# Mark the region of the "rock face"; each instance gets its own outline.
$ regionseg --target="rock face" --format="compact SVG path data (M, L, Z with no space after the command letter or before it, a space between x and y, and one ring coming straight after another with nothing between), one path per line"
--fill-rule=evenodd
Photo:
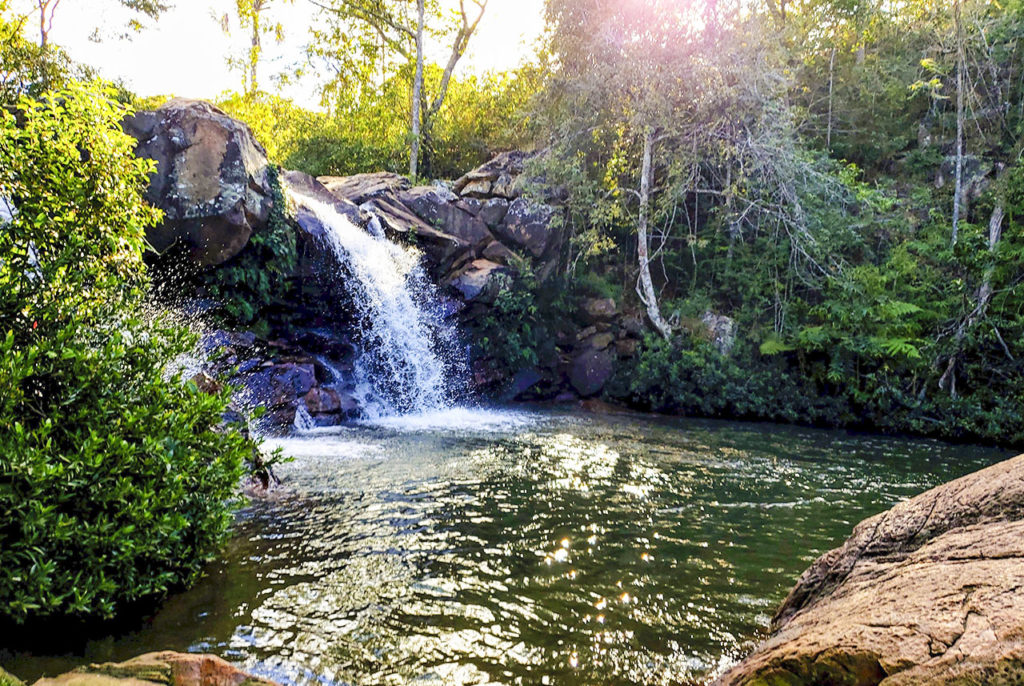
M153 684L164 686L275 686L272 682L249 675L221 658L212 655L179 653L167 651L146 654L121 663L92 664L53 678L46 678L36 681L34 686L149 686Z
M317 180L338 198L357 206L368 215L377 218L385 230L392 235L409 237L424 250L439 281L457 294L464 294L467 266L476 261L485 260L514 270L518 259L530 261L542 280L554 272L564 241L555 221L557 211L552 205L529 201L521 197L521 180L529 154L515 151L499 154L487 163L465 175L449 187L443 184L413 187L406 178L390 173L361 174L349 177L322 177Z
M158 165L147 192L147 201L165 211L164 223L147 231L147 240L160 253L178 243L186 248L194 261L204 267L222 264L245 248L255 226L266 222L272 205L266 154L246 125L230 117L209 103L175 98L154 111L141 111L123 122L124 130L138 140L136 155L155 160Z
M718 686L777 684L792 686L819 684L906 686L914 684L1024 684L1024 526L1024 454L934 489L859 524L845 544L821 557L804 573L776 615L771 638L748 658L718 679Z

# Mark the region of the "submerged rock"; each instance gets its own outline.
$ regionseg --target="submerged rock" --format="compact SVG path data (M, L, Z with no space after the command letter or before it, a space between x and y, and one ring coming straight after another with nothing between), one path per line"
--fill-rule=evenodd
M1024 682L1024 524L1024 454L926 492L860 523L842 546L823 555L802 576L774 618L772 637L749 657L717 680L717 686L842 684L853 686L931 684L1018 684Z
M32 686L148 686L155 683L164 686L275 686L273 682L252 676L218 657L206 654L189 654L166 651L146 654L121 663L91 664L53 678L41 678Z
M255 226L266 222L273 202L266 153L247 126L211 104L198 100L173 99L154 111L143 111L125 119L123 129L138 140L136 155L157 161L146 196L147 200L164 211L164 220L160 225L147 230L147 240L160 253L177 244L184 246L195 262L205 267L221 264L239 253L247 244Z

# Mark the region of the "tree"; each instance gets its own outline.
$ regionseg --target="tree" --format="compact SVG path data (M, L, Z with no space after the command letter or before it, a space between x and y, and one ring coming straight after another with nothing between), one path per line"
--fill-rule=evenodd
M36 8L39 14L38 18L40 39L40 47L46 48L49 41L49 35L52 29L55 14L62 0L34 0ZM155 19L169 7L158 0L118 0L119 4L124 7Z
M240 432L220 429L230 391L208 394L182 379L173 362L196 342L188 332L145 310L146 275L142 258L145 230L161 216L142 199L154 163L134 157L135 140L120 129L127 110L111 99L112 90L72 83L68 89L18 101L17 114L0 108L0 191L16 208L0 231L0 473L0 614L5 621L59 618L109 618L128 605L157 598L196 578L226 532L243 462L255 448Z
M244 60L230 58L228 62L242 73L243 91L247 96L259 92L258 67L263 50L262 38L265 33L272 33L278 44L285 38L282 22L268 23L266 14L273 4L275 0L235 0L235 11L240 27L249 31L249 46ZM226 12L221 19L223 31L230 32L230 18Z
M372 59L381 74L392 74L397 70L409 69L413 72L409 130L410 146L409 169L412 177L430 169L430 141L434 125L448 94L453 75L486 11L488 0L459 0L454 22L445 23L438 0L415 0L415 7L407 0L310 0L325 13L331 23L329 30L318 32L313 54L328 59L339 65L351 65L354 55L373 55ZM432 97L428 94L424 80L425 62L424 37L425 33L449 44L449 56L441 72ZM352 26L360 30L360 38L354 42L347 29ZM335 66L338 75L345 71L345 66Z

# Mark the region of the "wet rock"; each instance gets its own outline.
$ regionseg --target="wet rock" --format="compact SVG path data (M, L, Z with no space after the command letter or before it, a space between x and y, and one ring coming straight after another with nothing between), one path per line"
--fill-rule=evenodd
M211 655L178 653L167 651L146 654L121 663L105 663L88 665L54 678L44 678L35 682L34 686L148 686L152 684L163 686L274 686L272 682L252 676L218 657Z
M513 378L504 396L510 400L514 400L521 399L523 395L535 387L544 379L544 375L535 367L528 367L517 372Z
M339 394L335 390L327 388L316 387L311 389L302 399L308 411L313 414L337 413L341 408L341 400Z
M315 209L305 203L303 198L311 198L329 206L358 226L364 226L366 218L355 203L332 193L315 178L302 172L292 171L283 171L280 176L281 185L289 191L294 203L292 213L301 230L312 237L322 237L326 231Z
M913 684L1019 684L1024 670L1024 522L1024 456L1020 456L926 492L860 523L842 546L823 555L802 576L773 619L772 636L747 659L717 679L718 686L766 684L848 684L852 686L909 686Z
M580 354L573 360L569 376L569 380L571 385L581 397L588 397L598 394L604 387L610 378L614 370L615 359L613 354L606 350L589 349Z
M164 211L163 223L147 230L147 241L160 253L180 242L196 264L206 267L223 263L240 252L248 242L254 227L266 223L273 202L266 154L247 126L207 102L183 99L173 99L154 111L143 111L125 119L123 129L137 139L136 155L157 161L146 195L147 200Z

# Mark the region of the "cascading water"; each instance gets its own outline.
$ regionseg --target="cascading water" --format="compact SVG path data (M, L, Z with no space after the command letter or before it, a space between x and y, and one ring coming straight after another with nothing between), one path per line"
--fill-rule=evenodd
M413 247L404 247L390 241L379 231L371 233L359 227L328 203L302 194L292 193L295 202L314 214L325 229L324 239L337 259L340 273L351 279L350 291L356 312L359 352L355 365L357 381L356 395L364 411L371 419L409 414L435 412L450 407L455 395L455 383L461 366L456 332L444 323L436 291L421 266L421 253Z

